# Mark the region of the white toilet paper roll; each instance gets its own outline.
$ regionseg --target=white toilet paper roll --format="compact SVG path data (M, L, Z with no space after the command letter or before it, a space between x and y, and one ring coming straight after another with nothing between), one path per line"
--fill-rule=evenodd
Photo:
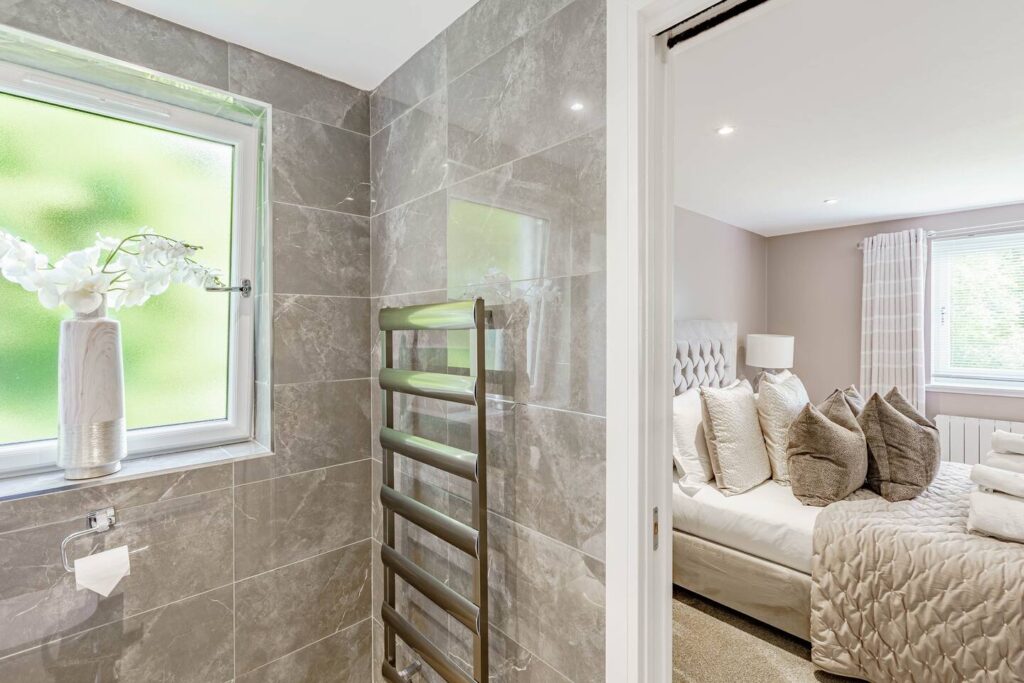
M130 574L130 565L129 554L127 546L121 546L74 560L76 583L78 590L89 589L105 597L109 596L122 578Z

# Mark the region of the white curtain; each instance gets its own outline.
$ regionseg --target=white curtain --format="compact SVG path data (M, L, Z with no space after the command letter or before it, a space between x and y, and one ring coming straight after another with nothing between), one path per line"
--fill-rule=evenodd
M919 229L868 237L863 243L862 329L860 383L865 399L875 392L884 393L894 386L922 413L925 408L925 337L924 333L925 283L927 264L927 243L924 231Z

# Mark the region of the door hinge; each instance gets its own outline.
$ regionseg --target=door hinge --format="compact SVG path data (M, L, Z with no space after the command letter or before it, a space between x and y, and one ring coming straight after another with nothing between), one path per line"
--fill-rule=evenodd
M659 523L659 511L658 507L654 507L653 512L653 524L652 528L653 536L653 549L656 551L659 547L660 528Z

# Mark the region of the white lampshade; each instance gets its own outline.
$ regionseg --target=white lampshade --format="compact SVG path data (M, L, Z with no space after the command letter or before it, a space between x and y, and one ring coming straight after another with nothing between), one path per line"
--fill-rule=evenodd
M754 367L780 369L793 368L794 349L795 341L794 336L769 334L748 334L746 338L746 365Z

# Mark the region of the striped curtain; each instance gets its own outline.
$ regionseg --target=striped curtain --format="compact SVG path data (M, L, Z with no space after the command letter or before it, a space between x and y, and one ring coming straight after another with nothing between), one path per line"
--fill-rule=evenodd
M866 398L876 391L883 394L894 386L923 414L925 407L925 337L924 333L925 285L928 252L925 232L919 229L868 237L863 243L863 275L860 384Z

